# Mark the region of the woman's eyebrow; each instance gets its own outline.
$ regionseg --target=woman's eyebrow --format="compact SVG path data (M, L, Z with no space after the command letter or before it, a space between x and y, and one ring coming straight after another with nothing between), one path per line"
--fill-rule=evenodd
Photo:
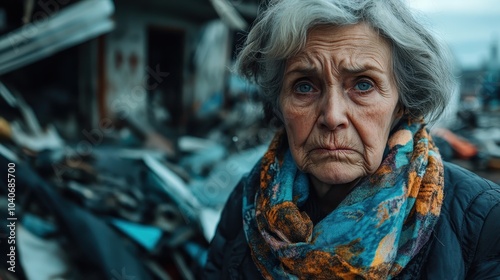
M340 72L343 73L353 75L359 75L359 74L371 71L376 72L383 74L387 73L386 72L378 66L371 64L366 64L351 66L344 66L342 67Z
M313 66L298 65L296 66L292 66L289 70L285 72L285 75L294 74L298 74L306 76L310 76L313 75L318 74L319 71Z
M371 71L376 72L382 74L386 74L386 71L375 64L369 63L364 64L350 65L342 65L340 68L340 73L351 75L359 75L359 74ZM308 65L302 64L297 63L297 65L292 65L289 70L285 71L285 75L293 74L297 74L306 76L317 75L322 71L316 67L312 65Z

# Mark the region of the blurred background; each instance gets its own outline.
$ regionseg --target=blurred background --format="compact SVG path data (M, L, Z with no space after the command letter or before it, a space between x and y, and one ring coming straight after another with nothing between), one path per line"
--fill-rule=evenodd
M274 132L262 119L263 111L256 97L258 89L231 72L237 52L258 11L260 0L22 0L0 0L0 172L5 179L9 173L15 175L15 200L10 199L6 179L0 183L0 279L198 279L222 208L232 189L246 172L250 170L264 152ZM449 47L455 60L455 74L460 84L443 118L431 127L433 136L444 158L500 183L500 7L493 0L447 1L407 0L417 17ZM15 273L10 272L10 252L8 218L16 218L15 237ZM13 162L16 169L8 171Z

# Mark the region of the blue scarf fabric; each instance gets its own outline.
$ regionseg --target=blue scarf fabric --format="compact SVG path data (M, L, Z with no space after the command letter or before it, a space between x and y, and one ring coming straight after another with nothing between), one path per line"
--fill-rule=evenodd
M439 154L422 121L402 121L389 137L384 159L375 173L361 180L341 204L314 226L308 215L299 209L307 200L310 189L308 176L298 169L287 146L285 131L278 132L260 162L254 167L244 187L243 209L244 229L254 261L265 279L389 279L399 274L428 240L439 215L443 199L443 165Z

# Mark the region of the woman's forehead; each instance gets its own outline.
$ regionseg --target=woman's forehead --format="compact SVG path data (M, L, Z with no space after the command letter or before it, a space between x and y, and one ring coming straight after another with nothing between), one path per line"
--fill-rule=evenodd
M345 71L352 72L370 70L385 72L391 67L391 53L390 44L373 29L368 24L360 23L355 25L339 26L317 26L309 31L306 44L298 53L287 60L287 71L293 71L295 67L304 70L312 70L323 67L326 60L330 60L334 65L341 66Z

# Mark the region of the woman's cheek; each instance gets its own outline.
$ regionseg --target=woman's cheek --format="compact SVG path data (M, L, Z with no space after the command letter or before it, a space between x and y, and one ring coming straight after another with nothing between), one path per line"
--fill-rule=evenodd
M314 126L314 121L311 115L306 110L302 110L290 110L284 113L284 117L285 127L289 136L289 142L298 145L302 145L307 139Z

